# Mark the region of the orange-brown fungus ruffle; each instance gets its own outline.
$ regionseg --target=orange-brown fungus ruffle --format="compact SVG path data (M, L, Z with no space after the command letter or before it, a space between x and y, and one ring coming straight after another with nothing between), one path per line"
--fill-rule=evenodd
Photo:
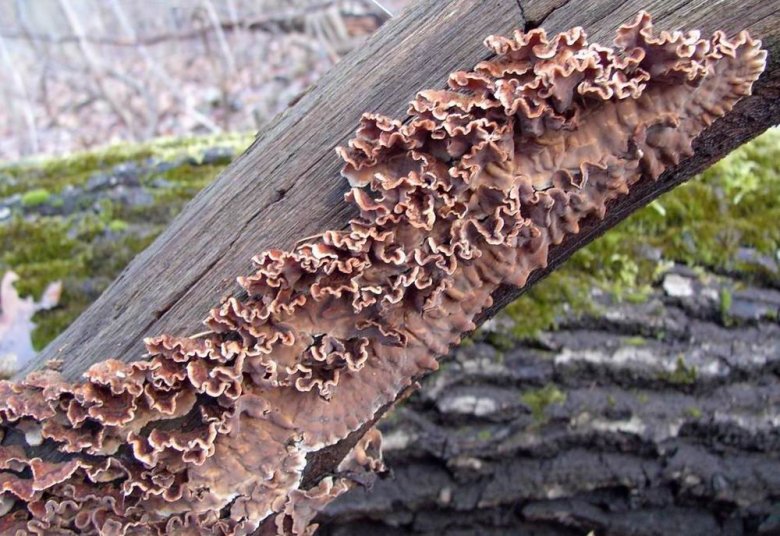
M542 29L485 40L493 58L449 77L449 89L421 91L411 103L407 122L367 113L348 148L339 149L351 190L345 197L361 211L346 231L327 231L289 251L270 250L255 257L256 273L238 279L249 298L228 298L205 320L211 333L195 339L165 335L146 340L148 359L127 364L113 359L91 367L82 384L69 384L53 369L34 373L19 383L0 382L0 408L4 437L0 453L0 534L249 534L271 515L280 533L310 534L307 524L319 507L346 489L349 479L328 477L309 490L299 489L307 454L344 439L421 375L437 368L437 358L474 326L473 318L491 304L491 293L501 284L525 285L530 273L546 265L549 248L578 230L584 217L603 217L608 202L623 195L639 180L652 180L690 154L693 138L747 94L765 66L765 51L744 32L729 40L722 32L703 40L697 32L655 33L644 12L633 23L619 28L614 49L588 43L580 27L549 39ZM360 445L348 462L375 469L382 464L368 453L379 440L372 436Z

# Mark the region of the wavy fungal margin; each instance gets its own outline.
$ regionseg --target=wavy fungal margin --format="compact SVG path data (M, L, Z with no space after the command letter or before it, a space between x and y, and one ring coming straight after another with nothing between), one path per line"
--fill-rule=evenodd
M378 432L367 434L334 474L308 490L300 487L307 454L342 440L426 372L437 369L436 358L474 327L474 317L491 304L491 293L501 284L524 285L532 272L546 266L549 248L578 231L585 217L603 218L609 202L626 194L637 181L654 179L692 152L691 143L700 132L747 94L764 68L766 54L745 31L730 40L721 31L704 40L698 32L654 32L648 13L618 30L614 48L588 43L581 27L550 38L540 29L485 39L493 58L449 77L449 89L421 91L412 102L405 122L373 114L364 114L354 139L340 151L351 190L345 197L361 211L345 231L327 231L287 251L271 250L254 257L255 273L237 279L249 297L227 299L209 313L207 334L190 338L164 335L146 340L147 359L131 363L109 360L90 367L83 383L69 384L54 370L31 373L23 382L0 382L0 416L4 438L0 450L0 534L250 534L258 529L285 534L313 534L315 513L361 477L381 468Z

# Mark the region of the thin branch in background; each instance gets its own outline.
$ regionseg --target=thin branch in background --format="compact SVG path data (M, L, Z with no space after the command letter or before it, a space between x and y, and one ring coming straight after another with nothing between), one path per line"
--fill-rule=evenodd
M148 139L153 137L156 133L160 117L156 100L145 84L143 80L139 81L117 69L111 67L107 67L106 71L108 75L123 83L127 86L135 90L135 92L143 98L147 105L143 107L146 117L146 121L140 126L144 129L140 139Z
M77 44L89 68L94 74L94 78L96 83L100 89L104 98L109 104L114 112L126 126L133 137L137 138L137 134L132 116L117 101L105 85L101 75L101 63L97 55L92 49L90 44L85 38L85 33L77 17L74 12L69 0L59 0L59 3L74 34L77 38Z
M51 52L50 54L51 44L37 38L32 30L32 26L29 19L29 14L30 4L24 0L16 0L15 7L19 25L34 51L35 62L38 69L37 74L38 79L34 86L38 87L38 92L33 99L33 103L37 102L41 103L45 111L42 117L47 118L50 125L56 122L56 114L52 113L52 108L47 83L47 77L50 72L52 65ZM28 67L28 73L31 73L32 69Z
M0 53L6 66L6 72L10 73L19 93L21 102L21 110L26 123L28 132L29 148L28 154L39 152L39 145L38 134L35 123L35 119L28 93L23 80L10 55L4 39L0 35Z
M230 20L234 30L241 50L245 50L244 46L248 48L251 44L251 40L246 39L248 34L244 19L240 16L234 0L227 0L226 4Z
M372 3L378 7L385 13L390 17L394 16L392 12L388 9L378 0L371 0Z
M305 17L305 27L306 33L317 39L319 43L326 51L332 63L336 64L341 57L327 36L323 27L322 16L318 13Z
M221 128L208 117L194 109L181 94L177 84L151 55L144 44L138 41L137 36L119 0L110 0L110 5L123 31L130 39L138 44L136 49L146 64L150 72L160 81L183 108L186 114L205 127L212 133L217 133L221 132Z
M213 3L209 0L202 0L202 4L206 12L212 27L216 34L217 40L224 62L220 65L221 69L221 77L219 78L220 98L220 104L224 113L222 120L224 128L228 129L230 124L231 107L230 104L231 96L229 86L229 81L236 73L236 62L222 26L219 16Z
M203 4L209 17L216 34L219 45L226 62L227 68L225 74L232 74L235 72L236 68L235 60L230 47L228 43L218 14L211 0L203 0Z
M29 24L27 11L29 7L29 4L23 0L16 0L14 5L19 25L21 28L24 35L31 44L37 54L42 56L41 44L38 39L35 38Z
M324 31L328 37L335 45L339 54L346 53L345 44L350 42L350 36L347 28L344 22L344 18L338 6L334 5L329 8L324 12L322 21Z
M4 81L0 98L7 100L0 108L0 158L14 158L33 152L27 129L31 126L37 129L37 152L58 153L88 148L104 143L108 138L137 140L161 134L182 135L257 127L282 109L333 63L364 40L365 36L388 19L388 12L366 0L222 0L197 0L173 5L135 4L122 0L57 0L38 3L27 0L8 0L0 30L14 69L0 58ZM13 78L15 69L25 85L27 103Z

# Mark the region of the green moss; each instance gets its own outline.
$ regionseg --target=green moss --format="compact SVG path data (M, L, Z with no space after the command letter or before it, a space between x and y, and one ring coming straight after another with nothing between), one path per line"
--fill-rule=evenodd
M114 219L109 222L108 227L109 230L116 233L120 233L126 231L128 228L128 224L126 221L119 219Z
M155 174L155 178L167 180L170 184L168 187L151 190L155 198L155 204L166 207L172 212L177 213L185 203L207 185L211 183L224 168L224 165L199 165L185 164L166 171L160 174Z
M47 190L42 188L38 188L26 192L22 195L21 200L21 204L26 207L32 207L41 205L45 203L50 199L51 195Z
M110 283L129 262L137 254L147 247L157 235L156 232L142 237L129 234L113 240L102 240L91 243L80 243L72 260L65 262L56 259L40 265L42 273L31 273L28 266L19 271L20 275L24 274L17 286L30 276L36 282L35 291L42 283L60 279L63 283L63 294L60 301L61 306L53 310L38 312L34 318L36 326L32 336L35 349L41 349L66 328ZM82 285L89 279L90 292L86 293Z
M68 225L59 219L45 218L34 221L27 221L17 217L7 224L0 227L0 272L9 269L15 270L21 278L15 285L21 295L33 295L38 297L49 283L71 272L74 267L78 263L77 242L68 236Z
M643 392L638 392L640 393L636 393L636 397L637 401L641 404L646 404L649 402L649 398L647 394Z
M632 304L641 304L646 302L651 295L652 289L650 285L645 285L634 289L631 288L625 289L621 297L623 301Z
M733 300L733 296L731 290L723 286L720 291L720 310L721 320L724 325L729 325L731 322L731 318L730 313L732 305Z
M483 429L478 432L477 437L479 440L484 442L489 441L492 437L493 436L492 432L488 429Z
M34 347L40 349L68 326L110 282L127 263L153 239L154 234L141 238L130 235L118 240L95 240L95 235L83 229L75 234L71 232L71 223L68 219L47 217L34 220L25 220L17 217L7 224L0 227L0 272L13 269L20 277L15 286L21 296L33 296L38 300L49 283L58 280L63 281L63 292L58 309L36 313L34 320L38 326L33 334ZM86 279L90 281L91 291L86 294L82 286Z
M119 240L98 240L102 235L102 227L96 216L86 218L75 227L69 219L44 217L34 220L25 220L18 217L0 227L0 273L6 270L14 270L20 277L15 286L22 296L32 296L39 299L47 285L56 280L63 281L63 292L58 309L36 313L34 320L37 326L32 335L34 347L38 349L42 348L74 320L126 265L132 257L146 247L156 235L156 231L145 237L128 235ZM87 294L82 287L88 279L90 290Z
M693 406L691 406L687 408L686 407L685 414L694 419L697 419L701 418L702 414L702 410L700 408Z
M563 404L566 400L566 394L558 389L554 384L548 384L542 388L525 391L521 396L521 400L531 411L533 417L536 422L542 422L546 419L545 412L546 408L552 404Z
M172 162L185 157L201 163L204 150L216 146L227 148L237 154L243 151L254 139L254 135L247 133L231 133L209 136L186 138L161 138L141 144L119 144L63 157L44 157L29 159L20 163L0 163L0 175L10 176L13 180L0 182L0 197L37 189L45 189L51 193L59 193L67 185L79 186L85 183L95 172L108 169L120 163L145 161L150 159L155 161Z
M633 346L637 347L646 345L647 343L646 338L639 336L633 336L624 339L623 341L626 345Z
M21 295L39 298L48 284L57 280L63 281L63 291L58 308L37 313L33 321L38 325L32 335L34 347L40 349L65 329L118 274L136 254L145 248L193 195L212 180L228 164L225 158L217 164L199 165L205 149L216 146L229 148L237 155L251 143L253 136L244 133L186 139L162 139L139 145L120 145L61 158L37 159L15 164L0 164L0 173L10 179L0 182L0 197L21 193L23 206L35 206L46 202L68 185L81 186L93 175L125 162L143 163L140 169L155 169L149 162L175 162L167 171L146 173L140 179L155 201L151 206L126 207L106 199L101 200L93 213L91 200L81 207L79 216L65 217L15 218L0 226L0 272L13 269L21 276L16 286ZM126 232L133 223L147 230L140 236ZM155 179L167 181L164 187L156 186ZM63 204L62 198L56 196L52 204ZM106 237L107 230L121 237Z
M764 254L774 256L780 246L780 227L776 223L780 214L780 130L773 129L750 143L736 150L706 172L697 180L692 181L664 196L663 201L667 209L667 222L642 222L652 233L652 242L661 245L668 256L689 264L732 271L736 266L734 259L738 247L751 247ZM757 276L763 276L757 268L745 266L739 269Z
M497 349L499 353L510 351L516 346L516 342L512 336L499 331L491 331L486 334L485 339L490 345Z
M696 382L697 374L696 367L689 367L685 362L683 355L678 355L675 368L672 372L665 372L659 375L659 379L672 384L679 385L690 385Z
M551 274L517 300L507 306L505 312L513 321L512 333L515 337L523 339L536 337L540 331L555 327L558 319L567 307L575 315L593 310L593 304L589 297L589 288L577 279L577 275L568 270L559 270Z
M474 341L472 337L468 336L467 337L463 337L459 345L462 348L468 348L474 346Z
M615 300L633 303L645 301L663 270L672 262L737 274L747 280L757 280L780 284L780 277L760 264L736 261L737 248L753 248L760 254L775 258L780 250L780 162L780 129L773 129L735 151L701 175L673 190L631 216L606 234L578 252L560 268L506 308L506 312L513 321L512 333L520 338L534 337L542 330L555 329L558 320L565 314L576 315L592 311L591 290L597 287ZM657 254L647 255L653 249Z

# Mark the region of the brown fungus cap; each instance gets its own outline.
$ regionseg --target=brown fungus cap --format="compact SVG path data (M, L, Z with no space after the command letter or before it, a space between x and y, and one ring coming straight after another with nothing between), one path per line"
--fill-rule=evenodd
M273 515L272 530L284 534L311 534L314 514L364 473L382 470L378 434L367 433L335 473L308 489L300 488L307 455L341 440L364 425L423 374L437 368L437 358L474 326L474 317L492 304L491 293L501 284L524 285L532 272L546 266L549 248L579 230L584 217L604 217L608 202L623 195L639 180L651 180L692 152L691 144L698 134L748 93L764 67L766 53L744 32L729 40L720 32L705 40L696 32L654 32L649 15L644 13L618 30L614 48L589 43L580 27L550 38L540 29L484 41L495 56L470 70L451 74L448 89L421 91L411 103L407 122L366 113L350 145L338 150L345 162L343 173L352 187L346 197L361 213L345 230L331 230L300 242L292 251L270 250L254 257L255 272L237 279L249 297L228 297L205 319L210 333L192 338L164 335L146 340L147 359L128 364L112 359L89 368L81 384L69 384L54 370L35 372L19 383L0 382L0 417L4 435L0 447L0 534L250 534Z

